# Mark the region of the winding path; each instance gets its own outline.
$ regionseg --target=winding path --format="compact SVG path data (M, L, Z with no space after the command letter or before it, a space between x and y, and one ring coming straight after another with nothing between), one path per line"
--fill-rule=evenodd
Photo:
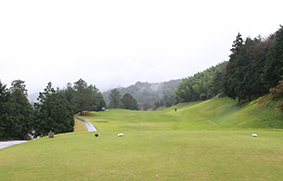
M87 128L88 132L97 131L97 130L93 125L93 124L88 121L85 120L78 117L73 117L76 119L80 121L84 122Z
M21 140L15 141L17 140L13 141L0 141L0 149L14 145L22 143L27 142L26 140Z

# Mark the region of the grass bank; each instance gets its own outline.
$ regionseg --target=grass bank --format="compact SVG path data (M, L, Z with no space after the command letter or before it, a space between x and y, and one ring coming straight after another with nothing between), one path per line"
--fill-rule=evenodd
M89 112L88 115L81 117L91 122L92 122L99 131L113 131L136 130L214 130L223 129L227 130L258 129L283 129L283 115L274 108L265 106L265 105L256 103L240 107L236 106L237 102L228 98L222 98L220 99L212 99L207 101L190 103L179 104L173 107L165 109L162 111L134 111L119 109L113 109L103 112ZM176 106L177 111L174 110Z

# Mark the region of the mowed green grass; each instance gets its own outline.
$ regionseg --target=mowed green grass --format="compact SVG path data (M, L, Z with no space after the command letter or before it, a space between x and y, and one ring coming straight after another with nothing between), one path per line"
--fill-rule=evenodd
M251 137L252 131L170 131L130 131L124 132L124 137L117 137L116 132L101 132L99 137L95 137L93 133L80 133L74 134L56 135L54 139L43 138L0 150L1 170L1 180L154 180L158 179L165 180L282 180L283 160L283 146L282 132L270 131L257 131L258 137Z
M91 112L87 114L89 115L80 117L93 123L95 127L97 127L98 131L113 131L136 130L214 130L225 129L231 130L254 129L283 129L283 116L280 112L273 108L262 106L264 105L255 104L248 106L236 107L237 102L228 98L223 98L219 99L212 99L207 101L181 104L165 109L162 111L132 111L120 109L113 109L103 112ZM178 111L174 111L176 107Z
M97 113L92 112L84 118L94 123L100 136L94 137L95 132L86 132L78 122L73 133L55 135L55 138L51 139L46 137L24 143L0 150L0 166L1 180L283 180L283 133L281 129L271 130L267 120L275 120L280 119L281 114L264 109L261 105L256 105L239 108L235 107L235 102L228 99L216 99L203 102L177 105L178 111L174 111L174 107L159 111L146 111L111 110ZM257 129L253 128L256 120L261 121ZM124 133L124 137L118 137L117 133ZM254 132L259 137L251 137Z

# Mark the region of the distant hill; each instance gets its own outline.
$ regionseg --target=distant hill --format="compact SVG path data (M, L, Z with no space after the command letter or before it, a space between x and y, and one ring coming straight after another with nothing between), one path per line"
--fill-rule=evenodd
M122 96L127 93L131 94L137 101L139 105L141 105L145 103L152 103L161 99L162 99L164 95L170 96L175 92L173 92L175 88L179 85L182 80L183 79L175 79L177 80L172 80L158 83L154 83L142 82L139 81L135 83L135 84L125 88L121 87L115 88L119 91L121 95ZM103 97L106 102L108 106L110 101L108 97L111 91L112 90L109 90L102 93Z

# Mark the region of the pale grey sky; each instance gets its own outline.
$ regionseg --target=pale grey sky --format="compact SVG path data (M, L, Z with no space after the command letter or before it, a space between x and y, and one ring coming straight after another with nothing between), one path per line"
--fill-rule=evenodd
M185 78L228 59L232 44L238 32L245 38L249 36L253 38L260 34L265 37L279 29L279 24L283 24L282 17L283 1L279 0L260 1L256 0L242 0L232 1L222 0L186 1L146 0L138 1L132 0L94 1L50 0L46 1L38 0L12 1L0 0L0 80L9 86L12 80L19 79L24 80L30 94L43 90L50 80L54 87L63 87L69 82L73 83L81 78L90 84L96 85L100 92L120 86L128 86L138 81L156 82L167 81L172 79Z

